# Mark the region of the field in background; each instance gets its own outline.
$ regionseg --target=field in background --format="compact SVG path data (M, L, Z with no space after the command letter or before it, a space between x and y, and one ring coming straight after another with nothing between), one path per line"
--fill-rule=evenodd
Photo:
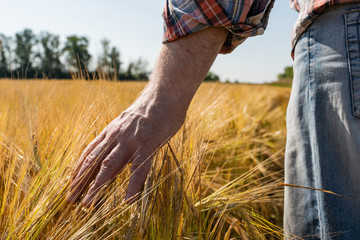
M122 112L138 95L146 83L125 82L117 83L105 81L20 81L1 80L0 85L0 239L197 239L282 239L283 233L279 227L282 223L283 189L276 184L283 181L283 162L285 139L285 110L290 92L289 88L214 83L203 84L192 102L184 125L174 138L157 153L141 199L132 205L125 205L123 201L130 170L126 169L108 189L102 201L92 209L83 209L81 205L69 206L64 200L73 166L85 147L108 123Z

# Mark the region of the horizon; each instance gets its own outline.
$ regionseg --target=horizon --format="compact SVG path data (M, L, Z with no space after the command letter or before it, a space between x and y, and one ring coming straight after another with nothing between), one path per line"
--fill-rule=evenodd
M90 42L89 50L93 57L92 59L93 65L101 51L100 40L105 38L109 40L111 45L115 46L120 50L121 60L125 65L141 57L149 63L148 70L152 69L161 45L163 21L161 15L165 1L147 2L143 0L131 5L125 2L121 3L112 0L108 0L106 4L101 4L94 0L88 1L80 0L74 3L67 0L57 3L40 0L35 4L22 0L15 0L11 2L1 1L3 8L3 13L0 17L0 33L13 37L17 33L26 28L30 29L37 35L43 30L60 36L62 45L68 35L87 36ZM228 80L232 82L237 81L243 83L261 83L275 81L277 75L283 71L286 66L292 65L290 39L291 31L297 15L295 11L290 9L289 4L277 0L270 16L269 23L264 35L248 39L231 54L219 55L212 67L211 71L218 75L222 81ZM19 4L25 7L19 9ZM147 25L142 24L146 20Z

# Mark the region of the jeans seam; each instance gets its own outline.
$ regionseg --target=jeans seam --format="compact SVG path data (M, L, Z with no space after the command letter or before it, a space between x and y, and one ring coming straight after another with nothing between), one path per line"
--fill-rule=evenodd
M309 107L311 112L310 116L312 124L316 124L313 116L315 111L313 104L314 104L313 99L314 98L312 89L313 90L315 78L314 78L312 69L313 65L314 57L315 53L314 42L315 32L314 34L315 29L310 25L308 29L308 72L309 76L308 77L308 89ZM317 212L318 220L318 225L313 226L314 234L315 236L319 236L322 240L326 231L323 225L323 220L321 212L319 210L323 206L320 206L322 202L321 200L321 196L320 192L316 191L315 193L316 201L316 205L315 207ZM315 186L313 187L320 189L322 188L322 183L319 174L318 164L319 160L318 153L318 149L316 144L312 144L312 155L313 175Z
M348 23L347 16L348 12L346 12L344 13L345 31L345 40L346 48L347 60L349 75L350 88L351 104L351 112L354 113L354 106L353 89L352 74L350 58L349 49L348 31Z

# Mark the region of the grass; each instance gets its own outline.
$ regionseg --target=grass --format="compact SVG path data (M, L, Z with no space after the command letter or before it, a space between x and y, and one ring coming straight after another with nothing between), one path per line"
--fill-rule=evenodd
M233 85L214 83L203 84L192 102L184 125L174 138L156 153L153 165L140 200L131 205L124 204L123 200L130 172L128 167L106 191L100 203L89 209L85 209L80 205L67 205L65 200L74 164L87 144L114 118L133 102L146 83L95 81L27 81L1 80L0 85L0 239L221 239L281 239L284 235L282 228L283 189L277 184L283 182L283 163L285 139L285 111L290 89L267 86Z

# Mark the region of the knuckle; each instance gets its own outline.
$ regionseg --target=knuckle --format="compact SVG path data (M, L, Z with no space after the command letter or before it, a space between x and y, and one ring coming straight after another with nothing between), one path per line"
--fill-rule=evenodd
M92 146L90 146L94 143L92 141L89 145L88 144L84 150L83 149L82 155L85 155L89 153L92 148Z
M114 140L118 138L120 134L118 130L117 132L117 129L112 129L112 130L108 132L106 139L109 143L113 142Z
M105 134L104 141L112 142L110 141L112 141L119 136L120 132L119 131L119 127L114 125L115 124L112 124L107 126L107 130Z
M97 153L94 151L93 150L90 154L89 152L89 155L85 158L91 160L96 158L97 157Z
M119 119L123 119L128 117L129 115L129 114L126 110L124 111L119 115Z
M87 168L92 166L94 164L94 160L96 157L97 156L93 153L90 153L85 159L83 163L83 166Z
M83 166L87 168L88 167L91 165L92 161L92 158L91 160L88 156L83 163Z
M105 159L102 163L101 168L104 171L108 172L112 172L116 170L116 165L113 160L109 159Z

